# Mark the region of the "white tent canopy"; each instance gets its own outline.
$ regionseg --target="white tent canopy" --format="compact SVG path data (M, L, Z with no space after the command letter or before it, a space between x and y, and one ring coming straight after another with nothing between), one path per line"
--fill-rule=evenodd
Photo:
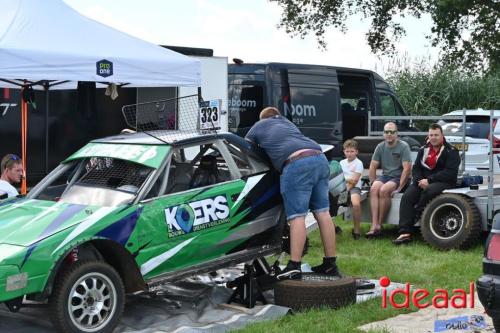
M126 34L81 15L61 0L0 0L0 80L0 87L14 87L10 82L18 84L26 80L33 82L48 80L52 89L74 88L77 81L90 81L106 83L126 84L136 87L194 86L200 86L200 62L196 60Z

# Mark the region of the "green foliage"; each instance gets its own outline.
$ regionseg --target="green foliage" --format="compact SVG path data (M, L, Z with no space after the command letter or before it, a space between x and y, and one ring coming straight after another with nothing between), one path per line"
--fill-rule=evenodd
M394 282L408 282L417 288L426 288L432 292L437 288L443 288L450 291L456 288L463 288L468 290L470 282L478 278L481 274L481 269L483 250L480 244L467 251L441 251L433 249L418 237L414 243L406 246L395 247L390 240L397 238L397 226L384 226L384 235L381 239L369 240L362 238L356 242L351 236L352 224L338 219L337 223L342 227L343 233L337 236L338 263L341 270L345 275L374 279L378 279L383 276L387 276ZM417 310L418 309L397 309L381 307L381 297L336 310L325 308L312 310L290 316L286 316L274 321L264 322L251 325L237 332L253 333L260 332L275 332L298 333L307 332L344 333L363 332L356 327L372 322L378 321ZM310 246L309 250L303 261L313 265L321 263L323 251L318 230L309 234ZM362 233L368 232L369 223L362 223ZM389 332L385 330L377 330L378 333Z
M395 48L394 43L407 33L398 20L403 17L410 16L419 18L423 15L430 15L433 22L427 37L431 40L432 45L440 47L443 52L443 63L460 66L469 70L494 70L500 68L500 3L496 0L316 0L269 0L281 6L283 11L280 26L285 28L287 33L304 37L311 32L315 35L321 47L326 47L324 35L328 27L332 27L344 32L348 29L345 23L350 15L361 15L367 19L371 19L371 26L366 35L368 43L373 53L378 54L394 55Z
M407 112L414 115L440 115L454 110L483 108L484 109L500 109L500 69L481 75L476 75L461 71L448 66L440 66L430 67L423 61L413 67L399 63L392 65L387 79L393 87L402 105Z

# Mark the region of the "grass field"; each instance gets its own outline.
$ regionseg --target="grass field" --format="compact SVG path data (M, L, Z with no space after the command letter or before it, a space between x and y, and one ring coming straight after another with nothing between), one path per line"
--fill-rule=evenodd
M412 244L396 247L390 241L398 236L396 226L384 226L384 237L376 240L368 240L364 238L357 241L353 240L351 236L352 224L340 220L336 222L343 228L343 233L337 236L338 263L342 272L346 275L375 279L385 275L395 282L409 282L417 288L426 288L432 291L437 288L447 289L450 293L452 289L461 288L468 290L469 283L481 275L481 260L483 252L482 244L478 244L473 248L466 251L451 251L445 252L433 249L425 243L421 238L417 238ZM238 332L250 333L255 332L361 332L357 327L370 322L381 320L414 310L406 310L387 308L381 308L381 297L369 301L336 310L326 308L313 310L284 317L279 320L253 324ZM310 245L309 252L302 260L313 265L321 263L323 255L318 229L309 234ZM363 234L368 231L369 225L363 223L362 230Z

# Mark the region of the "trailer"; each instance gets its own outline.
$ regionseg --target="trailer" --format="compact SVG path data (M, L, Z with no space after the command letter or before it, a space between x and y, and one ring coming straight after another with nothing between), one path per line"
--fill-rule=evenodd
M494 165L499 155L500 149L494 147L490 144L489 149L489 170L466 169L465 156L465 149L461 151L462 162L460 167L457 187L444 191L429 202L426 206L417 224L425 241L433 247L444 250L455 249L466 249L477 243L483 231L490 232L494 218L498 215L500 204L500 184L494 183L495 171ZM462 116L416 117L401 116L397 117L369 116L369 123L376 120L391 121L410 119L416 120L455 119L465 121L465 109ZM385 220L386 224L399 225L399 207L404 193L398 193L393 196L390 209ZM361 221L370 221L370 212L369 186L364 186L362 192ZM473 180L469 186L463 186L468 181L476 179L470 176L487 176L487 184L475 184ZM490 143L492 142L494 123L500 116L495 116L491 110L489 124L490 128L489 135ZM343 212L344 220L352 220L352 210L348 209ZM381 132L369 131L369 135L380 135ZM417 134L425 134L425 132L418 132ZM465 143L465 133L463 139Z

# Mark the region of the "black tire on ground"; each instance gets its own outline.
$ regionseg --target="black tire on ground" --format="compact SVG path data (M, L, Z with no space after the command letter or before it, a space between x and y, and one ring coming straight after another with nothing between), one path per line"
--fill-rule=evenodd
M49 299L49 305L51 320L57 332L90 332L97 333L112 332L121 318L124 307L124 288L122 280L116 270L105 262L97 261L80 261L71 266L59 276L55 283L53 292Z
M481 233L481 217L479 211L471 198L462 195L449 193L445 193L437 196L426 206L422 215L421 222L421 232L423 237L428 243L436 248L444 250L455 249L466 249L470 247L478 241Z
M500 332L500 318L492 318L493 322L493 326L494 326L496 332Z
M274 292L275 304L288 307L295 311L299 311L324 306L330 307L334 309L351 304L356 303L356 286L355 279L351 278L338 278L312 273L303 273L302 280L287 280L276 283L274 287Z

